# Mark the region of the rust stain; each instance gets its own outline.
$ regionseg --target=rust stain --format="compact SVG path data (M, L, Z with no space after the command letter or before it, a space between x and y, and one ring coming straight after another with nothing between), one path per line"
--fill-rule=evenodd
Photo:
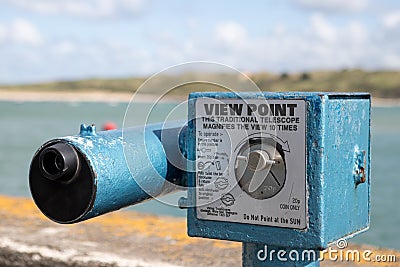
M366 176L365 171L363 167L360 167L361 178L360 179L360 183L364 183L366 180Z

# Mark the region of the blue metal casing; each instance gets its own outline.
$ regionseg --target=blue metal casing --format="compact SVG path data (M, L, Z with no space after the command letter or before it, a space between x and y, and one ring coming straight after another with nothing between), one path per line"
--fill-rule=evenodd
M192 93L189 97L189 119L187 151L189 160L196 160L196 143L195 104L198 99L205 97L219 99L271 99L304 100L306 105L306 168L307 214L308 219L306 229L302 230L250 224L197 219L196 208L193 204L188 210L187 219L189 236L221 239L253 243L263 243L273 246L322 250L329 244L341 238L351 236L367 230L369 226L370 196L370 95L366 93L317 93L313 92L283 93ZM188 173L188 197L189 203L196 203L196 173Z
M165 124L159 123L118 130L96 132L95 127L82 125L79 135L62 137L45 143L36 153L31 165L30 187L34 199L37 205L46 216L59 223L74 223L94 217L168 193L174 191L182 184L186 184L186 174L170 164L167 158L167 153L175 153L184 146L184 137L178 140L180 131L184 122L177 122ZM66 184L44 178L37 174L37 160L44 149L58 143L65 143L73 147L83 159L81 165L87 166L87 171L77 177L76 181ZM177 147L169 150L170 144L163 144L162 135L170 142L177 140ZM63 217L58 210L64 210ZM77 182L81 182L82 186L76 186Z

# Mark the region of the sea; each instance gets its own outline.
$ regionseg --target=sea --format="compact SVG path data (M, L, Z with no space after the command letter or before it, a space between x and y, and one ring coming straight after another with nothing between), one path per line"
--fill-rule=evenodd
M43 143L50 139L57 137L77 134L81 123L94 124L100 129L107 122L113 122L122 127L128 103L55 102L24 102L0 101L0 194L12 196L30 197L30 192L28 186L28 172L31 159L37 148ZM400 169L397 169L400 165L400 107L372 107L372 134L371 149L372 153L371 170L371 226L368 231L352 239L353 242L392 248L400 250ZM163 197L160 201L154 200L126 208L128 209L148 213L184 217L187 212L165 202L176 203L179 197L184 196L186 192L181 192ZM148 109L151 104L143 103L135 103L134 110L130 106L129 118L131 124L139 124L144 122L142 111ZM165 114L174 109L177 104L171 103L160 103L152 112L151 120L155 122L164 118ZM185 119L185 112L179 112L176 118Z

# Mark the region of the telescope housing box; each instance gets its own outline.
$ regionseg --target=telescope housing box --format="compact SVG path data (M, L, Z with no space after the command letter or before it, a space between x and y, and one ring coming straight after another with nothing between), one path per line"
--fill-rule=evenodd
M352 236L368 229L370 220L370 95L366 93L287 92L283 93L192 93L189 97L188 141L187 146L188 158L195 167L193 172L188 174L188 210L187 219L189 236L229 240L252 243L262 243L278 247L323 249L336 240Z

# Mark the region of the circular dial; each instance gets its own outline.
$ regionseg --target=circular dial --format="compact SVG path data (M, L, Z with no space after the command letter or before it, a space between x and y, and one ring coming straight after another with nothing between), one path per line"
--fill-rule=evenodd
M235 163L235 173L239 186L250 196L256 199L266 199L274 196L283 188L286 178L286 168L285 164L284 153L280 144L276 142L271 138L260 137L255 137L249 139L239 148Z

